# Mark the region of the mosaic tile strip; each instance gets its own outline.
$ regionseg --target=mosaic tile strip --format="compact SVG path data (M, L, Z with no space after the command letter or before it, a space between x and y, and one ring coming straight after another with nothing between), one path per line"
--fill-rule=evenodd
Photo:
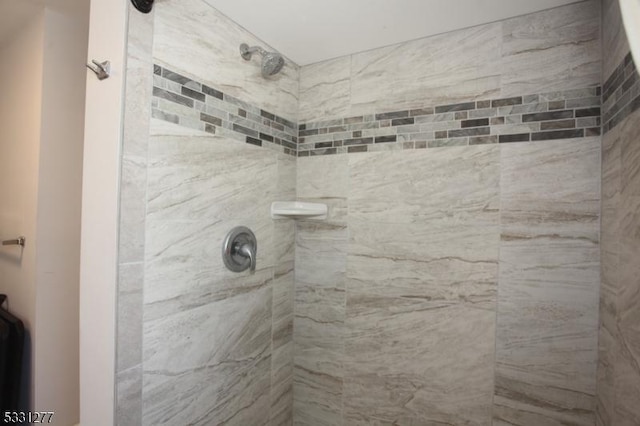
M152 102L152 117L187 127L251 144L279 151L291 155L296 156L298 127L296 123L247 103L214 88L156 64L154 68L154 82Z
M298 156L328 155L332 154L471 145L536 141L594 136L601 135L601 86L592 86L587 88L489 100L483 100L409 110L389 112L299 124Z
M603 133L606 133L613 128L633 112L640 108L640 86L639 77L631 53L628 53L624 59L612 73L604 84L602 97L603 121Z

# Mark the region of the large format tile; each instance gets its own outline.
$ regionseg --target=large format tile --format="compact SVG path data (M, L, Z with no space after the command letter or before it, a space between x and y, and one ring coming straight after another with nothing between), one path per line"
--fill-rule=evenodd
M197 80L206 82L214 88L273 113L294 121L297 114L298 66L287 60L286 65L280 73L266 80L261 76L259 55L253 57L252 62L245 62L241 57L239 51L240 44L259 45L268 50L273 49L202 0L186 0L179 2L163 2L155 8L155 33L153 51L156 62L184 72L188 76L196 77Z
M350 240L348 258L348 291L388 297L412 298L441 303L463 303L482 309L494 309L496 297L498 242L497 211L494 224L486 225L481 220L477 226L467 225L457 232L447 232L455 226L451 223L448 228L438 225L392 224L379 222L349 223Z
M602 81L606 81L619 64L622 62L630 50L620 11L619 0L602 0L602 40L603 66Z
M257 425L268 424L270 417L264 415L270 408L271 328L271 288L267 287L229 298L182 311L175 311L152 321L145 322L144 378L143 397L143 425L174 424L185 424L204 425L214 423L241 425Z
M600 152L599 137L574 141L503 146L501 157L501 238L496 357L496 386L494 402L495 424L524 425L550 425L563 424L590 425L594 423L599 277L599 242L598 237L600 186Z
M142 413L142 337L144 264L146 205L146 163L150 130L152 74L152 47L154 28L154 14L141 14L129 4L127 38L126 99L124 109L121 178L120 177L118 271L116 347L116 405L115 412L116 424L121 426L140 424Z
M216 137L208 137L153 136L150 144L148 164L147 213L148 218L154 220L199 220L229 218L259 217L271 221L269 214L270 206L276 195L277 185L277 153L258 148L244 143Z
M597 391L597 403L596 414L597 426L607 426L613 424L615 413L615 366L619 351L619 335L617 321L618 310L617 308L620 286L619 262L620 250L619 238L620 234L620 177L621 171L620 142L618 126L602 136L602 184L601 188L602 196L601 223L601 269L598 352Z
M264 412L274 412L274 419L290 417L291 409L292 356L291 325L293 314L293 226L279 226L277 235L269 213L269 205L280 193L291 196L291 180L295 180L295 168L277 157L281 154L222 138L165 134L151 137L149 152L146 234L143 347L143 424L209 424L213 421L230 424L268 424L272 421ZM236 273L226 270L221 257L222 242L229 229L243 224L253 230L258 240L257 271ZM274 293L274 272L278 267L278 284Z
M415 225L417 230L422 226L433 226L437 224L446 224L451 216L464 225L481 221L483 225L495 224L498 210L499 149L495 144L469 147L453 147L406 152L378 153L349 155L349 222L364 219L369 221Z
M277 190L277 154L228 140L210 137L154 136L150 144L145 277L145 321L160 317L166 313L182 310L245 293L260 287L271 285L275 261L273 221L269 218L269 207ZM257 272L252 275L247 272L239 274L227 270L222 261L221 249L224 238L231 229L240 224L253 230L257 239Z
M335 198L346 198L348 191L348 175L349 177L348 165L349 157L344 155L338 155L334 156L308 157L300 157L297 162L297 197L322 199Z
M349 251L347 265L347 296L345 386L345 419L348 424L491 424L491 400L493 392L493 367L499 232L498 213L499 148L490 146L485 147L436 149L422 152L389 154L381 153L350 156L349 197Z
M276 426L292 425L293 419L293 385L294 363L294 348L293 335L295 284L293 259L285 261L282 258L293 257L295 226L290 220L286 224L275 223L275 236L276 240L285 236L291 240L287 245L287 253L280 256L274 268L272 322L272 353L271 376L271 425Z
M345 424L353 425L430 424L443 424L490 425L493 382L493 367L495 311L486 309L471 309L463 303L439 303L412 297L387 297L352 292L348 290L348 311L347 324L344 404L345 408Z
M274 233L274 279L273 283L272 334L271 396L271 426L282 426L291 425L293 421L293 373L294 367L293 348L293 330L295 286L294 268L295 254L295 221L289 219L273 221ZM295 157L278 154L277 200L295 200L296 169Z
M125 370L119 371L116 375L116 406L115 425L120 426L141 425L142 419L142 366L138 365Z
M118 338L117 345L116 372L122 372L140 364L142 360L142 344L143 298L144 266L143 262L119 265L118 276L117 334Z
M125 118L123 123L122 168L121 176L120 209L119 263L141 262L144 256L144 223L145 219L146 161L149 137L149 125L151 117L152 59L152 46L154 30L154 14L145 15L130 7L127 50L126 89Z
M640 196L627 196L621 201L620 287L619 299L617 304L618 310L619 342L620 351L617 357L614 369L616 390L615 396L616 410L615 425L635 425L640 424L640 408L637 401L640 396L640 309L640 265L637 260L640 252Z
M621 156L619 128L616 127L602 137L602 182L601 187L602 197L601 220L601 277L600 300L600 319L601 327L605 327L610 335L616 336L617 300L620 287L620 262L620 212L621 166L622 162Z
M483 98L488 98L500 93L500 66L501 24L495 23L456 31L352 55L351 90L352 115L424 107L425 102L429 105L449 104Z
M502 21L503 38L502 47L502 96L506 97L527 94L540 93L586 87L601 84L600 11L600 2L596 0L587 1Z
M298 164L297 191L299 199L329 204L328 220L324 221L298 221L296 226L294 343L295 347L294 369L294 425L323 425L332 426L342 424L342 416L344 341L346 251L348 239L346 224L346 203L348 172L346 155L319 158L299 159Z
M208 222L147 221L147 258L145 263L144 302L144 322L162 318L169 313L192 309L203 305L248 293L270 286L273 278L273 266L266 261L266 252L273 252L267 242L261 249L260 242L265 241L272 231L270 225L256 226L253 221L242 222L253 229L259 242L256 272L252 274L247 271L240 273L235 273L225 268L222 259L222 242L227 232L238 223L233 220L225 220L212 224Z
M619 126L621 166L620 186L621 196L623 200L629 197L640 196L640 139L638 136L638 130L640 127L640 111L636 111L628 116Z
M270 424L273 426L288 426L293 425L293 342L289 342L285 344L273 349L271 368L271 394Z
M351 56L343 57L306 66L300 69L300 86L298 119L299 123L347 117L350 113L351 89Z
M615 414L616 373L615 369L620 352L618 342L601 322L598 335L598 363L596 379L597 383L596 408L596 426L609 426L614 424Z
M319 227L312 223L299 223L297 227L296 244L296 265L294 337L295 352L294 363L294 425L341 425L342 417L343 368L344 354L345 281L347 236L346 226L330 225Z
M121 165L120 194L119 247L118 257L120 263L129 263L140 262L144 257L145 226L146 214L147 164L146 154L142 156L123 156Z
M421 297L425 300L476 303L480 306L493 307L495 301L498 240L498 207L499 151L495 145L469 148L448 148L411 153L353 155L350 165L349 226L350 236L349 259L349 291L398 297Z

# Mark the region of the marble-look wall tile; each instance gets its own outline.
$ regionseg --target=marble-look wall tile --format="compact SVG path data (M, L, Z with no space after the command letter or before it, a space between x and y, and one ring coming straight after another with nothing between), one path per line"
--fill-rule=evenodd
M120 200L120 216L119 263L141 262L144 258L144 235L146 172L146 161L151 113L152 71L152 49L154 26L154 14L142 15L130 5L127 53L127 67L125 111L123 127L122 168Z
M116 373L116 409L115 422L116 426L125 426L142 425L142 366L138 365Z
M500 61L501 23L496 23L460 30L352 55L351 78L351 115L358 115L389 110L398 110L423 107L426 100L429 105L447 104L482 98L489 98L500 93Z
M597 357L597 314L599 281L600 138L503 146L501 152L501 237L496 357L496 385L494 401L494 425L549 425L562 424L593 425L595 420L595 376Z
M146 210L146 175L147 171L146 156L124 155L121 162L120 193L119 244L119 263L123 264L142 261L144 257L144 250Z
M600 299L600 332L598 378L598 422L602 425L632 425L640 423L640 412L637 402L640 397L640 342L638 338L640 327L640 318L637 307L640 302L640 271L637 260L637 254L640 250L640 165L640 146L637 135L640 128L640 112L636 111L625 118L603 136L602 156L603 172L602 189L603 195L601 236L602 244L602 279ZM624 56L615 46L628 49L622 28L618 29L612 27L612 22L620 19L617 3L604 1L604 43L608 40L613 44L605 53L605 64Z
M620 291L617 306L618 310L619 346L620 350L614 367L615 385L615 425L635 425L640 424L640 407L638 403L640 396L640 309L640 265L637 260L640 252L640 196L632 195L623 196L620 205ZM634 133L637 142L637 126Z
M599 321L597 388L597 401L596 414L597 426L608 426L613 424L615 409L615 365L619 350L618 344L617 307L620 283L619 272L619 256L620 252L619 235L620 220L619 216L620 186L620 173L621 165L619 128L617 127L602 137L602 181L601 188L602 196L601 219L601 271Z
M298 197L310 199L346 199L348 192L348 158L344 156L338 156L336 157L298 158L297 165L297 186L296 186ZM330 215L329 220L335 222L335 215Z
M601 329L606 329L612 337L616 334L617 301L620 287L619 267L620 245L619 239L620 231L620 212L621 166L622 162L621 156L619 127L602 136L602 151L601 155L602 171L602 177L601 190L602 194L601 215L601 277L600 300L600 315Z
M294 347L293 338L294 305L295 287L294 272L295 250L295 221L288 219L274 221L274 255L275 259L273 289L272 326L271 402L271 426L293 425L293 380L294 362L293 353ZM294 200L296 195L296 163L294 157L278 154L278 161L277 194L276 199L281 201Z
M125 107L123 156L146 157L149 133L149 121L151 117L151 101L153 81L153 60L152 49L153 45L155 13L144 14L140 13L130 4L129 13L127 56L126 102Z
M502 96L506 97L522 94L538 93L586 87L601 84L600 0L590 0L502 21Z
M270 419L270 425L275 426L289 426L293 424L293 376L294 352L293 341L287 343L273 348L273 356L271 364ZM274 324L274 334L277 329L283 330L278 324ZM292 321L288 334L292 337Z
M256 217L265 222L272 223L269 215L271 202L276 197L277 171L277 154L267 153L261 148L222 138L202 137L197 138L189 137L153 137L149 153L148 188L148 200L147 213L148 219L163 221L226 219L235 219L239 221L245 217Z
M282 72L266 80L261 76L260 58L256 56L250 63L242 59L239 53L239 44L259 45L268 50L274 50L203 0L185 0L178 2L171 1L159 3L155 9L154 61L173 69L178 69L188 76L193 76L196 80L208 82L214 87L241 100L257 105L264 109L296 122L298 90L298 66L288 60Z
M349 155L349 248L347 266L347 299L344 402L346 424L460 424L490 425L493 388L493 368L499 232L498 217L499 147L481 146L406 153Z
M117 332L117 341L116 372L122 372L140 364L142 360L142 315L144 271L144 262L119 265L118 279Z
M314 225L299 224L296 239L296 276L294 338L295 351L294 360L294 425L325 425L330 426L342 424L342 410L345 298L344 277L346 266L346 228L316 232Z
M339 155L320 159L298 158L297 181L298 199L326 203L330 207L328 220L320 222L309 221L299 221L296 226L294 343L295 347L294 396L294 425L322 425L333 426L342 424L342 411L344 340L346 252L347 245L346 212L346 200L348 180L347 156Z
M391 111L399 111L482 99L503 98L595 86L601 83L602 66L600 32L600 1L589 0L540 12L359 53L346 57L302 67L300 71L300 122L328 119Z
M615 411L614 424L631 425L640 424L640 408L637 403L640 396L640 319L638 307L640 303L640 266L638 262L638 253L640 253L640 169L640 141L637 136L640 125L640 111L636 111L619 125L620 163L619 234L618 233L619 249L618 265L619 273L618 297L616 307L618 334L616 335L619 352L614 354Z
M630 197L636 196L640 196L640 141L638 137L638 129L640 129L640 111L636 111L630 115L624 122L620 124L620 154L621 158L620 181L621 203Z
M152 67L152 51L154 14L141 14L129 5L126 79L120 185L117 310L116 319L116 400L115 415L117 425L141 425L142 407L142 322L146 204L146 164L151 113Z
M598 374L598 393L597 420L599 425L634 425L640 423L640 411L637 402L640 397L640 339L640 318L637 307L640 302L640 268L637 261L637 255L640 250L640 170L638 163L640 156L640 146L637 135L640 128L640 112L635 111L603 136L602 155L602 192L603 196L601 234L602 277L600 299L600 320ZM618 8L605 1L605 41L611 28L606 28L608 8ZM605 60L618 54L617 49L605 50Z
M274 228L268 209L278 192L278 154L235 141L214 137L159 135L151 138L149 152L144 307L144 355L143 424L208 424L214 420L231 424L269 424L271 401L273 318L273 282L275 258ZM255 233L258 241L257 269L255 273L233 273L225 268L220 255L222 242L228 230L237 225L249 226ZM286 251L287 243L279 242L280 251Z
M602 0L602 39L603 65L602 82L606 81L618 65L625 57L630 50L620 11L619 0Z
M304 122L346 117L350 114L351 88L351 55L306 66L300 68L300 76L298 122Z
M259 286L254 289L226 299L171 313L152 321L145 322L145 345L143 403L143 425L178 424L204 425L213 423L239 425L265 425L269 423L270 398L271 340L271 287Z
M145 319L158 318L166 313L211 301L222 299L248 291L256 284L265 285L264 280L271 280L275 260L273 223L269 215L270 205L277 191L277 154L239 142L211 137L154 136L151 140L149 155L148 205L145 280ZM237 274L227 270L222 261L220 251L225 234L238 225L247 226L253 230L258 240L257 271L255 275Z
M131 127L132 140L144 142L144 149L133 150L124 161L125 192L132 202L127 207L139 220L121 228L134 242L137 255L144 261L144 279L139 280L140 291L131 295L140 298L137 311L123 296L124 319L139 314L139 345L123 346L123 362L131 365L136 349L141 359L137 420L125 424L170 424L289 425L293 421L293 376L294 226L293 221L272 222L269 213L271 201L296 199L296 158L153 118L151 129ZM155 27L155 37L140 52L148 63L137 62L135 47L130 53L132 67L140 67L140 77L129 80L147 115L132 109L131 117L150 116L153 62L165 65L199 81L204 81L243 102L247 102L296 122L298 82L298 67L289 61L281 73L267 81L262 78L258 58L246 63L237 52L241 42L270 48L202 0L189 0L180 3L164 2L155 7L152 15L135 14L134 20L147 15ZM237 225L249 226L258 238L258 266L255 273L232 273L225 268L220 257L222 240L228 231ZM135 411L118 411L120 418L132 419ZM135 333L135 327L122 334L126 337Z
M607 328L605 328L601 321L598 336L598 362L596 379L597 381L596 394L596 426L609 426L614 425L615 413L615 386L616 380L615 371L615 367L619 353L618 341L613 337Z

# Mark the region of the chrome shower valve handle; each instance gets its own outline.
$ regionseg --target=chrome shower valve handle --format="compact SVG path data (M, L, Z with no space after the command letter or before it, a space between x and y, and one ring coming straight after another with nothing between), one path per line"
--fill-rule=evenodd
M250 271L255 273L256 265L256 259L255 246L250 243L246 243L241 245L237 243L234 247L236 253L241 256L249 259L250 263Z
M241 272L249 269L252 273L256 271L257 257L257 241L255 235L249 228L243 226L239 226L232 229L226 237L223 243L222 252L223 262L228 269L234 272Z

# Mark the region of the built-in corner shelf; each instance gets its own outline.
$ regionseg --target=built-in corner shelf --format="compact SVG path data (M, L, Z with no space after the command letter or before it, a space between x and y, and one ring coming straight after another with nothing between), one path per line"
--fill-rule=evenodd
M327 218L327 213L328 209L326 204L292 201L283 201L281 202L273 202L271 206L271 217L274 219L284 219L288 218L293 219L309 219L322 220Z

